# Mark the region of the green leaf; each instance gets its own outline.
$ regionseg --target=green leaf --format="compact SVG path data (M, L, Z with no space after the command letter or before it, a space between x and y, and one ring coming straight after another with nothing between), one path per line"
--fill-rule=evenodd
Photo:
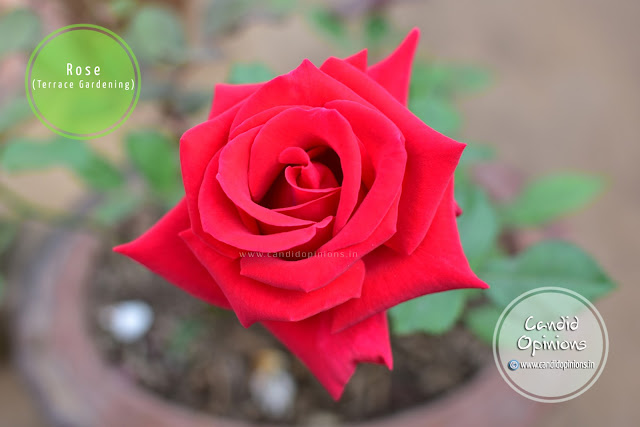
M324 8L320 7L318 8L314 8L309 15L309 19L313 26L321 32L333 39L340 42L344 42L347 37L347 31L345 22L336 14Z
M476 187L471 190L469 195L458 200L464 213L457 220L460 237L463 248L471 266L474 270L483 264L494 252L500 230L500 226L498 216L487 195L484 191Z
M599 177L581 174L562 173L541 178L529 184L517 198L503 208L502 213L505 223L515 226L534 226L544 224L582 208L601 192L604 186L603 180Z
M274 72L262 63L254 63L242 64L236 63L231 67L227 81L232 84L240 84L264 82L270 80L276 76L275 72Z
M488 344L492 344L495 327L502 312L502 310L494 306L488 305L484 305L482 306L469 309L464 318L465 326L478 338L482 341Z
M178 147L176 143L160 132L150 130L133 132L127 135L125 148L130 161L143 177L153 192L168 203L174 202L181 191L181 187L179 160Z
M456 66L452 68L452 79L454 83L455 89L458 92L476 92L485 89L490 85L492 80L490 74L487 70L473 66L466 66Z
M195 318L193 319L186 319L179 321L170 335L168 340L167 347L169 353L178 358L183 357L193 343L201 336L205 329L205 327L201 321Z
M124 180L118 169L102 158L83 141L69 139L62 137L55 137L51 140L45 141L39 141L27 138L15 138L8 141L4 150L1 154L0 165L3 169L10 173L38 170L59 166L68 168L78 176L83 179L86 184L95 189L102 190L111 189L122 185Z
M496 151L494 147L486 145L475 143L468 143L463 152L459 163L464 166L476 163L482 162L486 162L490 161L494 159L496 155Z
M131 193L122 191L118 191L107 195L106 199L99 204L94 210L93 215L96 220L102 224L110 226L117 224L131 216L141 204L141 197Z
M126 38L136 55L142 62L153 63L179 63L185 60L186 40L182 24L174 11L163 7L149 5L141 7L133 17L126 34Z
M32 117L32 111L26 98L21 96L7 101L0 109L0 133L3 133L13 126L23 121L28 118Z
M443 99L437 97L423 96L418 97L409 98L409 109L426 124L436 130L446 135L454 135L459 129L461 125L461 115L453 104Z
M614 289L615 285L598 265L595 260L581 249L569 243L560 241L544 241L529 248L515 257L494 260L488 263L478 275L489 284L490 288L486 291L486 295L499 307L505 307L513 300L524 292L541 287L553 286L566 288L574 291L593 301L605 295Z
M23 51L28 52L34 49L40 41L41 35L41 24L37 15L27 9L16 9L0 17L0 59L10 53Z
M75 167L74 171L79 177L83 179L85 183L94 189L99 190L107 190L117 188L123 184L124 180L119 170L109 162L95 154L92 150L86 161L82 164Z
M465 303L467 295L466 290L453 290L426 295L403 303L390 309L389 314L391 318L393 331L396 334L409 334L417 332L424 332L432 334L441 334L453 327L462 313Z
M485 88L491 81L489 73L482 69L470 66L420 62L415 64L412 75L412 80L410 90L411 96L433 98L439 98L451 101L457 95L476 91Z

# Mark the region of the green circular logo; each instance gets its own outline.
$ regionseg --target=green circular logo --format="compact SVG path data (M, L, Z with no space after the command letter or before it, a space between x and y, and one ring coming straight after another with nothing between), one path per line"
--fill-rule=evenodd
M25 86L30 105L35 114L49 129L68 138L81 139L97 138L115 130L130 116L138 100L140 92L140 71L138 63L131 49L118 35L103 27L87 24L77 24L62 28L48 35L36 48L30 57L25 78Z

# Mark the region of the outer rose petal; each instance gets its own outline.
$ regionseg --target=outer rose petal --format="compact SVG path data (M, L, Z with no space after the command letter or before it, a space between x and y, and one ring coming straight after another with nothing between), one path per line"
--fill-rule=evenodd
M366 269L366 274L361 297L347 302L334 310L333 330L337 331L361 321L372 315L406 301L426 294L461 288L489 288L471 270L462 249L458 235L453 198L453 185L451 182L432 222L427 235L415 252L408 256L400 254L385 247L381 247L364 258Z
M193 295L211 304L228 309L230 305L225 296L207 271L200 263L178 234L190 226L186 203L184 199L144 234L132 242L115 247L113 250L129 257Z
M363 99L343 84L322 72L308 60L304 60L299 67L288 73L275 78L264 85L244 102L233 122L233 129L247 119L265 110L282 105L320 107L329 101L337 99L357 101L367 103Z
M392 369L392 358L386 313L380 313L337 333L331 333L331 312L326 312L299 322L263 322L264 326L290 349L309 369L329 392L335 400L339 399L347 382L353 374L358 363L365 362L383 364Z
M379 85L357 69L341 60L334 58L329 58L320 69L348 86L372 104L390 119L401 130L405 137L405 146L407 153L407 161L398 220L398 231L386 244L392 248L405 254L411 254L424 239L437 207L457 165L465 144L459 143L431 129Z
M194 127L185 132L180 141L180 159L182 175L191 226L197 234L203 234L202 230L198 202L200 190L207 167L218 152L227 142L230 124L239 108L239 104L229 110L213 119L209 120ZM229 250L229 255L233 252Z
M414 28L407 36L403 42L386 58L376 64L369 67L367 74L386 89L403 105L407 105L412 63L420 34L419 29Z
M215 86L214 95L212 106L208 119L212 119L248 97L260 88L264 83L252 84L245 84L235 85L222 83Z
M274 287L240 275L240 260L233 260L223 256L208 246L196 235L190 229L179 234L220 286L242 325L246 327L258 321L270 320L294 322L302 320L328 310L350 299L359 297L364 276L364 264L360 259L346 272L325 287L309 293Z
M344 61L350 64L364 72L368 71L367 70L367 66L368 56L367 49L364 49L359 52L349 57L344 59Z

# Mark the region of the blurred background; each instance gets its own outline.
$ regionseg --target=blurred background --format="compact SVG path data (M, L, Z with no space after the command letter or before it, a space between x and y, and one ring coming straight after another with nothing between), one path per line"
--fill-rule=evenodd
M190 127L205 119L214 83L259 80L290 71L306 57L318 65L329 56L345 56L367 45L375 59L389 51L413 26L422 29L418 58L482 70L468 78L488 79L482 90L453 98L452 103L428 108L438 118L435 128L466 141L479 141L495 149L498 159L528 179L559 170L585 170L604 177L608 188L597 202L568 221L570 238L593 255L620 287L597 304L609 330L610 348L608 363L600 379L588 392L569 402L549 405L536 425L632 426L640 423L640 408L635 401L640 391L640 376L634 368L640 349L635 316L640 295L636 274L640 240L637 222L640 217L640 147L638 123L640 116L640 31L638 25L640 2L633 0L541 0L537 1L461 0L264 1L204 0L184 1L0 0L0 144L17 137L37 140L53 136L34 116L22 98L24 73L31 49L49 32L71 23L91 23L106 26L125 38L142 63L143 91L141 100L127 122L113 134L86 142L92 151L87 155L107 171L100 177L79 177L70 165L39 168L25 166L0 171L0 208L8 202L21 208L16 218L5 226L9 248L2 256L2 270L10 274L13 248L27 235L46 233L47 223L73 221L65 217L100 189L101 196L87 226L105 227L120 222L136 208L137 190L123 195L108 169L126 163L128 140L151 137L139 129L152 129L171 142ZM0 426L40 426L46 424L12 362L10 315L14 293L9 284L0 288L0 324L3 356L0 365ZM179 189L161 183L173 177L160 177L155 200L146 201L163 209L179 197Z

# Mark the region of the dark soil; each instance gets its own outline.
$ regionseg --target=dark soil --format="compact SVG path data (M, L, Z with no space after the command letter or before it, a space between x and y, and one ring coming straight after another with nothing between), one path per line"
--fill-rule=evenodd
M394 370L389 372L385 367L367 364L360 365L339 402L335 402L307 369L259 324L246 329L239 324L233 313L212 307L190 296L126 258L113 253L105 246L90 294L90 320L96 343L106 359L140 385L161 396L200 411L227 417L262 422L276 421L288 424L332 423L343 421L360 421L393 413L428 401L446 394L471 378L490 358L490 350L460 326L441 336L421 334L392 338ZM288 363L288 368L296 383L297 388L294 409L279 420L269 419L252 400L249 385L249 379L263 350L281 351ZM99 326L97 312L110 304L132 299L143 300L153 308L155 319L150 331L140 340L131 344L121 344Z

